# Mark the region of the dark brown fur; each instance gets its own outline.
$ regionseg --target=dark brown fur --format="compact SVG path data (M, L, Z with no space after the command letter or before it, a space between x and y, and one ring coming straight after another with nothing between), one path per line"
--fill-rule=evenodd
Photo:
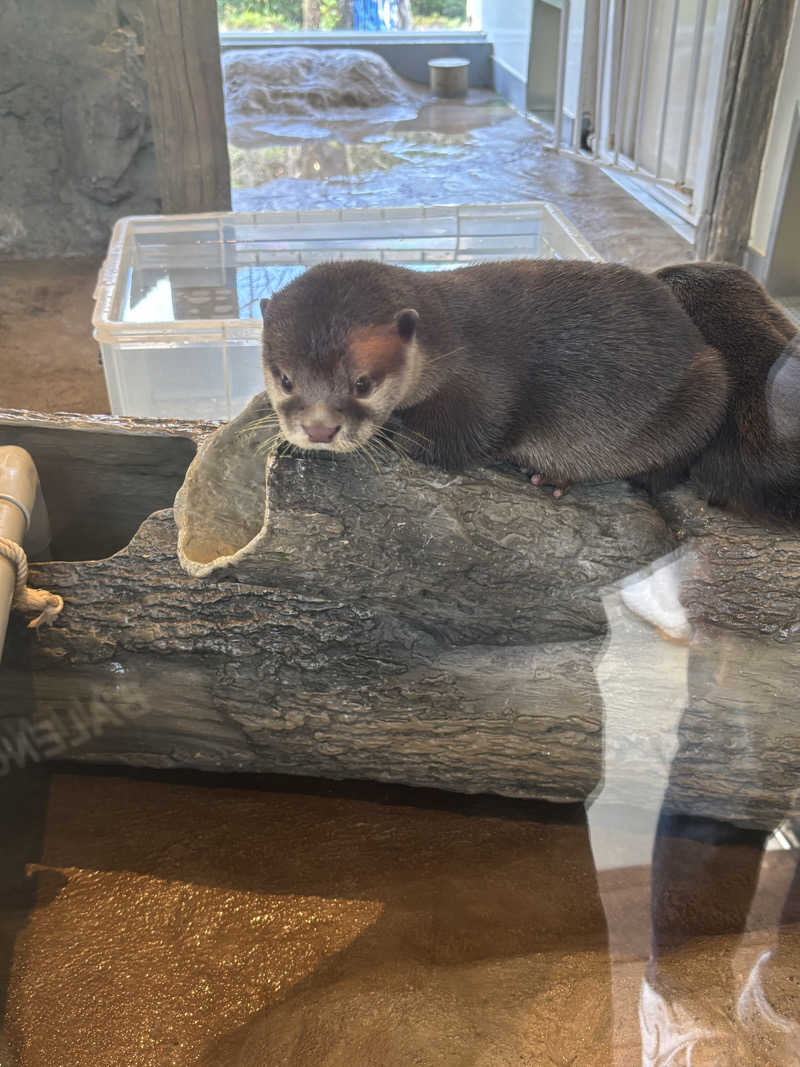
M664 268L655 275L668 286L703 334L705 341L719 351L725 361L732 389L724 421L698 459L682 470L678 464L651 477L651 488L661 489L688 475L709 501L749 512L758 511L792 519L800 518L800 340L797 329L769 297L765 290L744 269L727 264L693 263Z
M624 477L667 464L691 462L717 430L725 410L728 380L720 358L663 284L653 277L616 264L522 260L425 273L363 261L321 265L308 271L265 304L265 366L269 382L280 381L280 372L297 379L292 396L278 399L277 408L316 403L347 423L356 400L347 395L348 383L368 363L391 380L407 351L392 333L394 318L402 308L415 308L420 318L413 338L424 367L423 398L414 402L399 395L393 414L426 444L419 457L452 469L505 457L558 481Z

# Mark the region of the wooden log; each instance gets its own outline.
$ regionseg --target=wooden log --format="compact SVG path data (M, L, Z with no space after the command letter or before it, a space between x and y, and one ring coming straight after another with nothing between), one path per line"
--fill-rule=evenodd
M520 476L492 470L457 477L400 462L376 471L369 464L283 459L266 465L238 421L207 440L178 503L186 573L176 555L176 528L168 509L148 517L129 546L105 561L45 563L35 570L35 582L65 593L67 608L56 626L33 641L17 620L4 657L7 758L32 758L30 752L150 765L259 770L365 778L569 800L589 795L601 769L601 705L592 669L606 625L599 591L610 581L669 549L673 542L653 509L622 486L580 489L561 503L538 495ZM194 564L187 554L228 540L234 560ZM212 538L198 519L212 512L217 526ZM39 745L24 723L35 720Z
M800 641L800 530L748 519L731 512L708 506L687 487L663 495L658 501L660 512L687 554L681 582L681 599L689 621L695 629L721 632L745 638L767 638L772 642L793 644Z
M393 460L376 468L360 458L264 460L253 424L267 409L259 398L242 417L211 434L212 428L58 417L0 415L0 431L18 436L35 431L34 458L43 434L73 435L73 461L83 438L89 464L94 434L115 435L120 494L141 494L141 486L124 467L141 465L142 450L126 451L130 437L201 445L175 503L147 517L128 546L105 560L42 563L34 568L34 582L63 595L67 607L55 626L35 638L14 618L6 650L0 711L0 772L32 760L54 758L160 767L261 771L376 780L567 801L588 798L603 781L606 797L658 808L667 785L673 807L751 825L791 808L800 717L795 694L800 680L800 541L703 507L687 489L664 498L660 512L622 484L577 487L561 502L535 491L518 474L497 468L454 475ZM695 636L689 646L669 643L624 605L630 576L665 563L677 568L679 594Z
M230 171L227 146L216 0L146 0L143 5L148 96L158 167L162 212L167 213L192 213L231 210Z
M698 258L742 264L749 240L751 223L775 98L780 78L795 5L794 0L772 0L768 3L740 0L734 11L722 96L720 128L710 166L710 199L698 226L696 249Z

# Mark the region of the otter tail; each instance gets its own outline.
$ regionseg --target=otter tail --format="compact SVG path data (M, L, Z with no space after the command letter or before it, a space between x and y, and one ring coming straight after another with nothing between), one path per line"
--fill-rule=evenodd
M698 327L707 343L715 348L723 358L731 386L726 414L720 429L691 466L690 476L711 503L726 505L748 515L769 516L785 522L800 523L800 338L797 328L747 270L725 263L688 263L662 269L655 273Z
M674 296L704 335L708 343L718 347L721 341L730 343L738 333L754 340L759 331L776 332L786 344L796 335L797 327L771 298L763 286L743 268L728 263L696 262L665 267L655 272L655 276L670 288Z

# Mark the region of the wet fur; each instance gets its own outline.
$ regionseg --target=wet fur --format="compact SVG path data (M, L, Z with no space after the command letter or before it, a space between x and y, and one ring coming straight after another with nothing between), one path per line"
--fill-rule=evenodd
M651 490L660 490L688 476L708 501L748 513L764 513L791 520L800 519L800 339L797 329L769 297L765 290L741 267L715 263L691 263L664 268L655 275L667 285L701 331L706 342L721 353L732 385L723 423L698 458L684 468L678 462L643 479Z
M653 277L616 264L521 260L429 273L362 261L320 265L308 271L265 304L264 358L267 375L275 361L296 368L315 397L333 389L334 377L354 359L352 339L371 327L383 330L401 308L416 308L420 317L413 341L420 368L413 385L394 396L394 420L429 444L417 448L417 457L453 470L503 457L558 481L618 478L674 463L685 466L699 454L721 424L727 399L727 374L720 358L663 284ZM340 398L336 409L346 413L346 401Z

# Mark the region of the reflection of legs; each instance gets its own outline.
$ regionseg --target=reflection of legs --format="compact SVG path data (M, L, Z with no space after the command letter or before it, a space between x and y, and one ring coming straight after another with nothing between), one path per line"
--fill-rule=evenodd
M751 1062L740 1035L729 1024L730 1011L738 993L731 965L743 931L757 884L766 832L740 829L714 819L661 812L654 846L651 891L652 957L639 1001L644 1066L653 1067L675 1063L721 1064Z
M653 854L651 896L654 958L676 950L698 937L741 933L744 929L758 879L763 849L768 835L765 831L740 829L716 820L690 816L661 814ZM737 942L733 941L728 956L735 951Z
M781 933L784 928L800 923L800 858L799 856L792 882L787 893L780 920Z
M763 953L751 970L738 1001L737 1012L740 1021L757 1034L769 1045L778 1051L781 1064L800 1064L800 991L797 987L796 964L800 943L800 865L798 862L783 908L779 925L777 943L774 949Z

